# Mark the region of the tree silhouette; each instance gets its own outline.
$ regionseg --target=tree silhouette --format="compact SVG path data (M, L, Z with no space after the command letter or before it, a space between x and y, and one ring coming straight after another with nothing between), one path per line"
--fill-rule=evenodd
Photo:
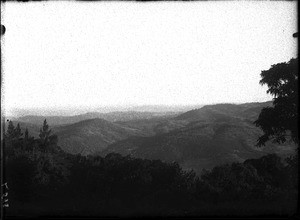
M28 128L26 128L24 136L24 139L27 141L29 139L29 135Z
M261 77L260 84L269 86L268 87L267 93L273 95L273 107L263 108L258 119L254 123L263 130L264 134L258 139L257 146L263 146L267 141L271 140L278 143L283 143L288 140L292 141L298 145L298 125L297 127L298 119L298 58L293 58L287 63L281 63L274 65L268 70L261 72Z
M9 121L8 126L7 133L6 131L5 137L8 139L13 139L15 134L15 128L12 121Z
M50 128L49 130L49 125L47 123L46 118L43 123L43 125L41 129L40 130L40 135L39 133L40 141L40 145L43 150L47 151L51 150L50 146L55 147L53 148L57 147L57 144L58 140L56 135L51 135L52 130Z
M49 131L49 127L47 123L46 118L43 123L43 127L40 129L40 133L39 136L42 143L45 144L48 142L51 131L51 128Z
M15 129L15 138L19 139L23 134L22 135L21 129L19 123L18 123L16 128Z

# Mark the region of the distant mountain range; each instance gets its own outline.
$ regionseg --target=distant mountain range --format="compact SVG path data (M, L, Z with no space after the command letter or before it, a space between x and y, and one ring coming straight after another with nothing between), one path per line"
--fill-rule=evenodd
M2 113L6 115L7 118L11 119L15 119L26 116L35 116L50 117L54 116L63 117L75 116L89 114L94 113L99 114L103 114L107 113L109 114L119 112L125 113L126 112L149 112L153 113L176 112L185 112L191 109L195 108L199 108L205 105L196 104L198 105L138 105L112 106L98 107L84 106L57 108L59 107L48 108L50 107L40 108L13 108L3 112Z
M43 123L44 119L47 119L48 124L51 126L64 125L76 123L85 120L93 119L98 118L105 119L105 120L113 122L118 121L124 121L140 119L148 119L157 117L161 118L161 117L179 114L180 113L174 112L143 112L128 111L124 112L112 112L108 113L90 112L89 113L72 116L39 116L33 115L23 116L18 118L14 118L11 120L22 122L40 125Z
M125 155L150 159L158 159L169 162L176 161L185 169L193 169L199 172L204 168L209 169L217 165L224 163L237 161L241 162L250 158L257 158L265 154L275 152L282 155L286 155L292 153L295 146L287 144L281 146L271 143L262 148L255 147L256 140L263 132L252 123L257 119L260 112L263 107L271 106L273 102L265 102L263 103L247 103L238 105L232 104L225 104L209 105L182 113L174 112L123 112L101 113L94 112L75 116L52 116L46 118L54 133L58 135L59 145L64 150L69 153L86 155L93 154L105 155L111 152L115 152ZM32 135L37 135L45 117L37 116L26 116L15 119L15 123L20 122L23 128L27 127Z

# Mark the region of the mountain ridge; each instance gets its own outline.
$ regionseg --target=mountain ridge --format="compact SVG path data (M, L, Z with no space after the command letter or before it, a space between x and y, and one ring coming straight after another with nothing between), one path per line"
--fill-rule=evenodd
M115 111L113 112L106 113L94 112L88 112L84 114L82 114L71 116L46 116L28 115L16 118L12 118L12 120L27 123L36 124L41 125L45 119L46 119L49 125L52 126L72 124L85 120L97 118L101 118L110 121L114 122L117 121L125 121L137 119L147 119L155 117L169 117L167 116L178 114L177 112L148 112L128 111L124 112L120 111Z
M98 154L105 155L111 152L115 152L124 155L129 155L149 159L159 159L167 162L176 161L185 169L195 169L198 171L204 168L211 168L222 163L241 162L250 158L257 158L268 153L290 154L293 150L293 146L285 144L284 147L269 142L266 147L258 148L255 145L258 138L263 132L253 124L258 116L262 108L270 106L271 102L264 103L249 103L238 105L226 104L212 105L189 111L169 120L168 122L173 121L175 124L183 121L188 122L184 125L177 124L174 129L164 133L159 133L153 136L141 138L129 138L112 144Z
M141 118L137 112L115 112L111 113L113 119L120 118L127 119L122 121L107 120L97 117L100 115L94 112L88 113L84 116L92 117L72 124L54 125L49 124L54 134L58 136L58 143L63 150L69 153L86 155L93 154L106 154L110 152L118 152L124 155L130 154L137 157L144 157L150 159L160 159L166 161L178 161L185 169L201 167L206 169L223 162L241 161L245 159L258 157L267 152L290 153L290 147L286 148L275 145L271 143L264 149L254 148L256 141L262 131L253 124L263 107L271 106L272 102L257 103L232 104L225 103L205 106L182 113L164 113L159 115L148 113L141 113ZM28 123L29 127L29 133L38 136L40 128L42 124L42 119L39 125ZM26 126L26 122L21 122L21 127Z

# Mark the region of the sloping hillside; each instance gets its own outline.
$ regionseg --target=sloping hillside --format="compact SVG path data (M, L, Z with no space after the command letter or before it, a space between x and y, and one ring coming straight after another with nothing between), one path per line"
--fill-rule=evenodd
M187 126L193 125L206 122L230 122L234 123L236 121L242 120L247 123L253 125L253 122L257 119L260 112L263 107L271 106L273 102L265 102L263 103L247 103L239 105L230 104L226 104L208 105L203 107L199 109L192 110L178 115L171 116L164 118L155 118L125 121L116 123L123 125L133 128L142 130L150 136L154 135L159 134L167 133L177 129L183 128Z
M121 122L115 122L118 124L125 126L143 131L143 133L147 134L147 136L152 136L158 134L166 133L173 130L184 127L185 126L189 123L188 121L180 120L174 120L174 118L170 117L168 118L153 118L149 119L133 120Z
M272 102L270 101L271 102L255 103L247 103L238 105L234 104L225 104L207 105L199 109L192 110L184 113L176 117L177 120L198 121L202 120L203 121L212 121L220 119L225 120L225 119L236 118L241 118L250 120L254 120L253 121L257 119L259 114L264 107L272 106Z
M206 123L193 125L164 134L148 137L134 137L121 141L115 143L111 145L100 154L104 155L111 152L116 152L125 155L129 154L135 157L151 159L160 159L168 162L177 161L186 169L194 169L199 171L203 168L210 168L228 162L241 162L249 158L257 158L267 153L276 152L282 154L290 154L293 150L290 145L285 148L269 143L263 148L257 148L254 146L258 137L262 133L259 129L247 124L243 122L227 123L229 122L220 122L218 123Z
M199 171L203 168L210 168L223 163L237 161L241 162L246 159L259 157L265 154L275 152L286 155L293 152L293 146L285 144L285 147L269 143L263 148L259 148L255 147L256 141L263 132L252 123L259 114L262 108L271 104L267 103L252 103L240 105L223 104L219 105L206 106L200 109L189 111L179 116L174 119L163 122L154 127L173 125L173 130L171 129L167 132L158 133L154 136L150 137L135 137L114 143L100 153L104 155L110 152L116 152L125 155L131 154L132 156L153 159L159 159L170 162L175 161L179 162L183 168L192 169Z
M130 128L112 123L102 119L90 119L73 124L59 127L57 128L55 133L58 137L59 142L58 143L61 148L67 152L74 154L78 154L79 153L83 155L93 154L95 152L101 150L105 148L110 144L127 138L131 136L140 135L144 135L139 130Z

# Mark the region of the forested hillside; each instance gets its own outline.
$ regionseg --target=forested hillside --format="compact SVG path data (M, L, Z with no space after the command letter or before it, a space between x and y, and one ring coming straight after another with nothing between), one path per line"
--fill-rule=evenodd
M199 172L204 168L209 169L227 162L242 162L247 159L260 157L269 153L277 153L283 157L293 153L296 147L294 144L284 143L280 144L272 143L267 143L265 147L259 148L255 147L257 140L263 132L253 124L258 115L264 107L272 106L271 102L265 103L249 103L240 105L228 104L222 104L206 106L199 109L192 110L182 114L172 119L167 120L153 126L155 135L148 137L130 137L127 139L119 141L110 145L99 154L104 156L111 152L119 153L125 156L128 155L149 159L159 159L168 162L176 161L185 169L193 169ZM122 123L132 127L129 121Z
M179 115L173 115L140 119L136 119L121 121L108 121L104 119L97 118L85 120L76 123L65 125L57 125L52 127L52 131L59 137L58 144L64 151L72 154L91 155L95 154L104 156L109 153L114 152L122 154L123 156L130 155L136 157L148 159L159 159L166 162L171 162L176 161L186 170L195 170L198 174L204 168L209 169L227 162L242 162L247 159L260 157L269 153L276 153L283 157L287 156L293 153L296 146L294 144L284 143L281 144L267 143L265 147L259 148L255 147L256 141L263 132L253 123L263 108L272 106L272 102L267 102L263 103L225 104L209 105L183 113ZM38 137L39 131L39 126L35 124L20 122L24 133L26 126L33 137ZM124 113L118 113L120 118L136 114L123 112ZM149 113L148 116L153 115Z
M145 135L140 130L127 127L128 126L122 126L115 123L106 121L105 119L95 119L85 120L74 124L58 127L55 131L56 135L60 137L59 145L61 146L63 150L69 153L75 154L88 155L93 153L104 149L110 144L127 138L131 136L141 136Z
M274 154L267 155L256 159L247 160L242 163L227 164L213 168L211 171L205 170L198 176L192 171L183 171L177 162L164 163L159 160L140 159L128 156L124 157L119 154L111 153L104 157L98 156L85 156L69 154L61 150L57 143L57 136L51 134L51 130L45 121L38 138L34 138L27 132L23 135L19 125L15 127L13 123L9 124L5 137L5 180L10 188L5 190L8 194L10 208L5 211L8 216L115 216L135 216L139 215L154 216L161 216L232 215L275 214L283 215L295 213L296 208L297 192L297 156L292 156L283 160Z

